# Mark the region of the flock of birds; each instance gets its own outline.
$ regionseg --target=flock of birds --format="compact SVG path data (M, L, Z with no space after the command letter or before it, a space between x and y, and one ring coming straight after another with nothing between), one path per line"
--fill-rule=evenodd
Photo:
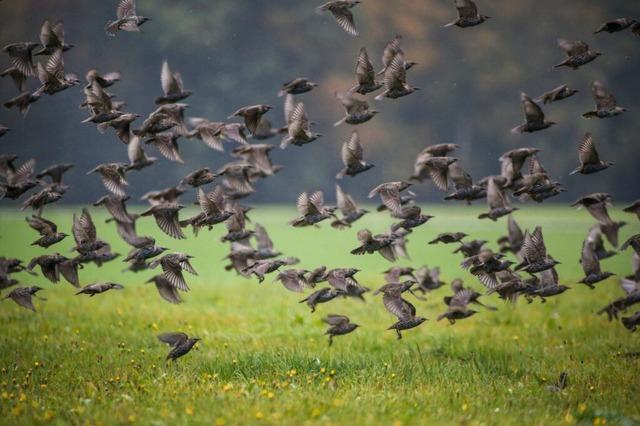
M105 162L87 173L99 175L108 193L93 203L107 210L120 236L132 248L124 260L131 273L160 268L162 272L148 279L166 302L181 303L180 292L190 291L184 273L197 275L189 254L173 252L156 244L154 237L138 235L135 224L140 218L153 217L160 231L175 239L185 239L184 228L192 228L194 234L224 222L228 232L220 239L231 247L225 269L262 281L270 273L292 293L315 289L303 300L314 313L317 307L338 297L363 298L368 289L356 280L356 268L283 269L299 262L295 257L282 257L262 225L247 229L249 208L239 202L253 193L255 181L272 177L282 168L270 159L271 144L257 142L281 135L281 148L307 145L323 135L315 132L299 95L312 91L317 84L305 78L296 78L282 85L285 125L275 128L266 116L273 107L262 104L242 107L228 117L239 121L216 121L184 116L188 105L182 102L193 93L185 89L180 73L173 72L165 60L160 73L163 95L154 100L158 108L135 127L139 115L124 111L125 104L107 90L120 81L120 73L87 72L83 106L90 113L84 123L93 123L102 134L112 129L127 149L129 163ZM410 186L427 180L446 194L445 200L473 201L486 198L489 210L478 217L495 221L507 215L508 233L497 241L500 251L492 251L484 240L473 240L463 232L444 232L428 243L453 245L462 256L461 268L469 270L487 289L486 294L496 293L503 299L514 303L520 295L530 303L564 293L569 287L560 284L555 267L559 262L547 251L541 226L523 232L511 213L519 209L511 204L508 192L522 201L541 202L562 192L564 186L550 177L539 159L539 149L526 147L511 150L500 156L500 173L475 182L452 154L458 147L454 144L439 144L427 147L416 157L413 175L404 180L383 183L372 189L368 196L382 200L376 211L389 213L396 221L386 233L376 234L365 228L356 233L359 245L350 252L355 255L378 253L390 262L407 256L406 236L433 217L422 213ZM43 94L52 95L81 83L76 75L65 72L63 53L74 47L66 43L63 23L43 23L39 42L16 42L2 48L13 64L0 75L9 76L22 93L4 104L25 114ZM19 259L0 257L0 290L20 284L12 275L23 271L33 274L36 267L54 284L63 278L89 297L124 287L116 282L97 282L80 288L79 269L90 262L99 266L118 257L97 233L90 211L86 208L72 220L75 258L48 251L25 264ZM54 164L36 174L34 159L19 164L16 155L0 154L0 196L16 200L33 190L21 205L36 212L25 220L40 236L32 243L46 250L68 237L56 224L42 216L45 207L62 199L69 188L62 178L73 164ZM346 113L335 125L361 125L378 114L363 96L380 90L375 100L403 98L419 89L407 84L407 73L416 63L406 60L399 35L387 43L382 54L382 69L377 73L365 47L360 50L355 67L355 86L335 94ZM141 214L127 212L127 176L154 165L159 159L147 155L145 147L152 146L168 161L183 163L179 148L180 138L198 139L215 151L224 151L224 143L235 143L231 154L235 159L214 172L207 167L192 171L173 187L148 192L141 198L150 204ZM425 294L442 286L438 268L392 267L384 272L386 283L372 294L381 294L384 307L398 319L389 328L397 333L417 327L426 320L405 296L406 292L423 301ZM614 221L606 211L613 198L604 192L582 196L572 206L584 207L597 220L584 240L580 261L585 275L581 282L590 288L614 274L602 270L600 261L617 253L605 247L605 238L613 247L618 247L618 230L626 223ZM352 196L336 185L337 206L326 205L322 191L300 194L297 200L298 216L289 223L294 227L316 226L329 218L333 229L349 228L368 212L357 205ZM521 94L525 121L512 132L536 132L552 126L539 106L568 98L577 92L564 84L534 99ZM623 242L621 249L633 248L633 274L620 280L626 295L603 308L610 320L640 301L640 233ZM450 284L454 294L445 298L446 310L438 318L453 323L478 313L469 306L479 305L494 311L479 300L482 295L457 279ZM367 161L356 129L341 150L343 167L335 178L354 177L375 166ZM150 19L137 14L135 0L121 0L117 8L117 19L106 25L107 34L114 37L119 31L136 32ZM318 13L330 12L341 28L351 35L358 35L352 10L360 0L335 0L316 8ZM613 164L600 159L591 135L587 134L578 147L579 166L570 174L600 172ZM626 111L599 81L591 87L596 108L583 117L609 118ZM559 40L559 47L568 55L559 65L577 69L600 56L582 41ZM446 26L470 27L484 23L490 17L480 14L472 0L455 0L458 17ZM158 338L172 347L167 359L174 360L190 351L199 339L178 332L161 334ZM17 286L3 297L35 312L33 299L42 288L37 286ZM349 334L358 327L346 315L327 315L329 345L335 336ZM623 18L605 23L596 32L615 33L629 28L640 36L640 22ZM192 217L180 217L180 198L192 188L201 211ZM640 311L621 320L632 331L640 324ZM37 77L41 85L33 93L26 88L31 77ZM640 217L640 199L624 210ZM1 125L0 136L11 130ZM35 61L38 56L49 57L46 61ZM325 281L329 286L314 289Z

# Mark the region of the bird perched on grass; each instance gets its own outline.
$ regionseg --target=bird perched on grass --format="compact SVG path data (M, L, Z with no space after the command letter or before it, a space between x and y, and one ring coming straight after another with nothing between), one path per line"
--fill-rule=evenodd
M181 332L173 332L171 333L164 333L157 336L160 341L167 344L172 348L166 358L166 362L170 360L174 361L190 352L194 345L202 339L198 338L190 337L186 334Z
M353 177L374 167L374 165L363 160L363 149L358 132L354 130L349 140L343 143L341 151L341 158L345 167L336 175L336 179L341 179L345 176L349 176Z
M570 97L574 95L580 91L572 89L566 84L564 84L542 94L542 95L535 99L536 102L543 102L544 104L548 104L562 100Z
M591 50L588 44L582 41L571 41L564 39L558 39L557 41L558 47L564 51L567 57L566 59L554 66L554 68L559 68L565 66L576 70L580 67L594 60L603 53Z
M82 288L76 295L85 294L89 295L90 298L96 295L113 289L118 290L124 289L124 287L120 284L112 282L99 282L101 283L96 283L88 285Z
M184 278L182 271L186 271L193 275L198 275L198 274L189 261L194 257L183 253L170 253L153 260L149 265L150 268L154 268L160 265L163 271L163 275L173 286L182 291L189 291L189 288Z
M452 233L441 233L434 239L428 242L428 244L434 244L441 243L445 244L460 243L462 239L468 236L468 234L461 232L454 232Z
M10 291L2 300L10 299L20 306L33 311L36 312L35 305L34 307L32 299L35 295L35 298L38 291L43 290L43 288L36 286L32 286L28 287L18 287Z
M585 174L591 174L608 168L615 163L601 160L594 144L592 135L590 133L586 133L579 146L578 150L580 165L569 174L573 175L577 173Z
M155 275L155 276L146 281L146 283L154 283L159 295L168 302L174 304L183 303L179 293L177 288L172 285L171 282L162 275Z
M314 292L304 299L298 302L301 303L305 303L311 308L311 313L315 312L317 305L320 304L326 303L330 301L339 296L344 296L344 291L335 288L329 287L325 287Z
M363 95L376 91L383 86L382 82L377 81L375 71L372 63L368 55L366 48L362 47L359 52L356 64L355 73L356 85L351 88L348 92L356 92Z
M621 114L627 110L625 108L617 106L617 102L613 94L606 89L602 83L598 81L594 81L592 84L592 96L596 105L596 109L585 113L582 116L586 118L600 118L600 119L613 117Z
M281 97L287 94L296 95L307 93L320 84L312 82L308 79L303 77L299 77L289 81L283 84L282 88L277 95Z
M421 89L420 88L409 85L406 80L406 63L402 54L398 53L391 61L384 73L384 88L383 92L374 98L379 101L385 99L383 98L396 99L409 95Z
M507 195L503 189L499 188L494 179L490 177L487 187L487 201L489 208L489 212L480 214L477 218L481 219L488 218L495 222L499 218L510 214L519 208L511 206Z
M402 339L401 331L414 328L422 324L428 318L416 316L416 307L402 297L402 288L395 286L394 286L383 289L383 304L390 313L397 317L398 321L389 327L388 330L395 330L397 335L397 340Z
M594 284L598 283L614 275L612 272L603 272L601 269L600 263L591 244L586 239L583 244L582 253L580 261L585 275L579 282L586 285L591 289L595 289Z
M599 26L593 34L598 34L604 32L610 33L610 34L622 31L632 26L632 31L636 32L640 31L640 25L638 25L638 21L630 18L625 17L608 21Z
M457 10L457 18L451 22L444 25L444 27L457 26L461 28L476 26L491 18L492 17L480 14L474 1L470 0L455 0L455 6Z
M361 3L361 0L332 0L316 8L316 13L321 14L327 11L331 12L337 23L344 31L353 36L360 36L355 24L353 14L350 9L351 9Z
M27 217L26 220L30 227L38 232L41 237L30 245L37 245L44 248L47 248L63 240L68 235L63 232L58 232L57 225L53 222L38 216L32 215L31 217Z
M116 20L108 22L105 27L106 34L110 36L115 36L119 30L129 32L141 32L140 26L152 19L137 14L135 0L120 0L116 10Z
M167 60L165 60L162 65L161 72L161 86L165 96L158 97L155 101L156 106L168 103L176 103L189 97L193 92L184 89L184 85L182 79L181 74L172 72L170 68Z
M515 268L516 271L522 270L531 274L550 269L560 263L547 254L547 251L542 232L542 228L537 225L532 234L525 230L524 241L519 255L521 256L522 260Z
M510 131L513 133L531 133L549 128L557 123L545 120L545 115L540 107L525 93L521 93L521 100L525 118L525 123L515 127Z
M322 191L316 191L310 197L305 191L298 196L297 202L297 206L300 216L289 223L294 227L317 226L318 223L331 217L338 219L334 213L336 208L332 206L324 206L324 199Z
M343 123L354 125L356 125L364 123L372 119L379 111L370 108L369 103L365 100L355 96L351 89L346 92L336 92L335 96L341 103L345 111L345 116L340 120L333 124L335 128Z
M323 321L330 326L329 327L325 334L329 336L329 346L331 346L333 342L333 338L336 336L349 334L359 327L359 324L351 323L349 317L342 315L329 314Z
M350 194L344 192L340 186L336 183L336 204L342 215L342 217L331 222L331 227L338 229L343 229L349 227L368 212L367 210L358 208L358 207Z

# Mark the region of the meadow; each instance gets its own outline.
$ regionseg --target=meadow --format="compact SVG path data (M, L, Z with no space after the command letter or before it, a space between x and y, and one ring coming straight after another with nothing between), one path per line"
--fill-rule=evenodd
M636 424L640 421L640 337L595 312L622 293L615 277L597 285L595 291L575 283L583 276L578 261L582 240L594 220L587 213L564 206L528 207L514 215L522 227L542 225L549 252L563 263L558 267L561 283L573 287L563 295L541 302L506 304L495 296L484 296L484 302L498 307L497 313L484 310L452 326L435 318L446 309L441 299L452 291L446 286L428 295L426 303L407 296L428 321L397 340L394 332L385 329L396 320L383 308L380 298L367 294L365 303L350 298L321 305L313 315L300 300L305 296L288 292L270 276L261 284L222 269L228 246L219 242L223 226L179 242L162 236L151 219L138 220L138 233L157 236L159 244L194 255L193 264L200 275L186 277L192 291L183 295L184 304L170 305L159 297L153 285L143 283L156 272L124 273L121 258L101 267L89 265L80 271L82 285L104 280L122 283L126 288L89 298L75 295L76 289L65 282L57 284L23 273L15 275L22 283L43 286L45 301L35 300L37 314L21 308L9 301L0 302L0 424L147 424L156 425L197 424L349 424L353 425L476 424ZM301 258L300 268L357 266L361 283L373 289L383 284L382 272L392 265L378 255L359 257L348 254L357 244L355 233L364 227L383 232L391 222L387 215L368 215L351 229L337 232L324 223L320 229L291 229L285 223L297 213L291 208L262 206L250 213L251 221L265 225L280 252ZM459 268L460 255L452 255L455 245L426 245L438 232L463 231L496 247L495 240L506 232L506 219L494 223L475 219L481 208L425 206L423 210L436 217L408 237L410 258L397 264L440 266L446 283L457 276L479 291L483 286ZM25 214L0 210L0 255L29 259L46 251L29 245L37 236L24 221ZM203 339L190 354L169 365L164 360L169 348L157 341L157 333L180 330ZM329 348L321 318L328 313L346 314L362 327L347 336L339 336ZM128 250L102 212L92 208L99 236L111 243L114 251L125 254ZM624 276L631 272L629 250L602 262L604 269ZM44 215L69 232L73 209L51 209ZM611 216L630 223L621 230L621 241L640 230L636 219L615 209ZM570 382L561 393L546 389L564 370ZM49 249L70 256L72 237Z

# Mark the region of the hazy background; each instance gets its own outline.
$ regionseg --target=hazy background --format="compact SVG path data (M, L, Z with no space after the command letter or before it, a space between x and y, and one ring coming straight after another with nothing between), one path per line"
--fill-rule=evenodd
M398 33L403 35L406 58L420 63L409 72L409 82L423 90L396 101L373 102L382 113L368 123L358 126L368 159L378 167L342 184L361 201L370 188L383 181L405 178L411 174L415 155L428 144L455 142L462 148L455 154L475 179L499 171L497 157L505 150L527 145L542 148L541 160L555 179L565 183L569 192L553 200L566 201L587 192L607 190L619 201L637 199L640 176L639 65L640 39L627 30L622 33L591 35L602 21L625 16L640 17L640 2L625 0L478 0L480 11L495 18L478 27L465 29L441 27L456 16L452 0L366 0L354 10L361 36L355 39L341 30L329 15L318 16L313 11L320 1L283 0L273 1L251 0L138 0L138 13L154 19L143 26L144 34L120 33L113 39L104 34L104 24L115 17L116 0L7 0L0 3L1 44L37 39L43 20L64 19L67 42L77 46L65 54L66 70L83 76L93 66L101 72L120 71L123 80L109 90L128 103L126 110L145 116L154 109L153 101L161 92L159 76L162 60L168 59L173 70L181 72L187 89L193 90L188 114L221 121L241 106L265 102L275 107L268 116L275 125L282 125L282 98L276 97L282 82L304 75L322 86L300 97L323 137L309 146L273 151L273 161L286 167L279 175L256 184L258 191L250 201L293 203L298 192L323 188L332 202L335 173L340 169L340 144L350 136L353 126L332 127L344 112L332 93L352 87L354 65L359 48L365 45L377 70L384 43ZM85 177L86 172L101 162L126 161L126 148L111 132L100 135L94 125L79 123L88 114L77 107L83 99L81 85L35 103L25 120L14 110L0 112L0 122L14 129L0 140L0 152L36 158L38 170L55 162L73 162L77 167L68 174L73 187L64 202L92 202L105 192L97 176ZM161 158L154 167L130 174L130 193L134 196L172 184L198 166L217 167L231 158L210 149L197 140L181 140L181 150L187 163L184 167ZM581 90L577 96L544 108L549 119L560 123L551 129L531 135L512 135L509 130L523 120L518 96L522 90L534 97L563 83ZM602 158L617 162L611 169L591 176L567 176L577 163L576 147L586 130L593 133ZM555 46L557 37L584 40L605 55L577 71L551 69L565 54ZM593 107L589 84L600 78L629 112L608 120L585 120L579 115ZM444 196L428 183L415 188L422 200L439 200ZM11 80L0 80L0 94L3 101L18 94ZM10 63L4 54L0 62L3 68ZM160 157L151 146L147 154ZM30 80L30 90L35 90L37 81Z

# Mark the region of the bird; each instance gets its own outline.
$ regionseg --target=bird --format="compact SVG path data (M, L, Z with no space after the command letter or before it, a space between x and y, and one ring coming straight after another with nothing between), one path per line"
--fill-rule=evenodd
M409 95L421 89L420 88L409 85L406 80L406 63L402 53L397 53L384 72L384 91L373 99L380 101L384 99L384 98L395 99Z
M97 250L105 246L106 242L98 238L95 225L87 208L83 208L81 215L78 217L75 213L73 214L72 233L76 244L73 250L74 250L81 254L86 254Z
M612 199L611 195L607 193L593 193L581 197L570 205L573 207L585 207L592 217L596 219L600 225L600 229L610 243L616 248L618 244L618 239L619 229L627 223L623 221L616 222L612 220L606 207L611 205Z
M474 296L474 290L468 289L463 289L454 294L449 301L447 311L437 317L437 321L439 321L446 318L452 326L457 320L461 320L470 317L478 312L472 309L468 309L468 305Z
M298 302L301 303L305 303L311 308L311 313L315 312L318 304L326 303L330 301L339 296L343 296L344 292L340 290L330 287L324 287L314 292L304 299Z
M246 197L256 192L251 183L251 174L257 171L252 165L243 161L227 163L216 172L217 175L222 177L221 185L223 186L225 197L231 199L238 199Z
M332 14L338 24L344 31L353 36L360 36L355 24L353 14L350 9L351 9L361 3L361 0L332 0L316 8L316 13L321 14L328 11Z
M521 95L521 100L525 118L525 123L515 127L510 131L513 133L531 133L549 128L557 123L545 120L545 116L542 110L528 95L523 92Z
M460 245L453 251L453 254L462 253L464 257L470 257L475 255L479 253L484 247L487 242L486 240L482 240L474 239L476 240L464 241L460 241Z
M100 174L102 182L106 189L113 194L117 196L126 197L125 188L128 184L126 177L126 173L127 163L104 163L97 166L86 174L88 175L95 173Z
M539 297L542 303L545 303L547 298L561 294L570 289L570 287L559 284L559 276L554 266L552 268L542 271L538 275L533 277L534 279L528 283L525 296L530 303L533 297Z
M10 66L10 67L0 72L0 77L10 77L17 89L21 92L25 92L27 89L27 82L28 76L24 75L19 69L14 66Z
M31 96L39 96L43 93L50 95L63 91L80 83L80 81L76 75L71 73L67 74L64 73L64 60L62 54L62 50L58 50L52 54L44 67L39 61L37 65L37 76L41 83L41 87L36 90Z
M300 259L294 258L284 258L286 259L262 260L257 260L252 264L245 268L244 273L248 276L252 274L257 276L260 283L264 281L265 275L276 271L283 266L288 265L292 265L298 263Z
M451 157L438 157L430 156L432 157L427 157L422 160L422 165L428 174L430 179L439 190L447 191L449 187L449 167L453 164L458 161L457 158Z
M342 217L331 222L331 227L338 229L344 229L349 227L368 212L367 210L358 208L351 195L343 191L341 187L336 183L336 204L342 215Z
M591 244L586 239L583 244L583 245L580 263L581 263L585 276L578 282L586 285L591 289L595 289L594 284L604 280L614 275L612 272L604 272L601 270L600 263Z
M91 69L86 73L85 78L88 83L86 87L89 89L94 82L102 88L106 88L110 87L121 80L121 74L118 72L110 72L105 74L101 74L95 69Z
M539 97L534 100L537 102L541 102L545 104L549 104L555 102L568 98L574 95L579 92L578 90L569 88L568 84L564 84L544 93Z
M624 212L632 214L636 214L636 215L640 221L640 198L639 200L635 200L632 204L627 207L623 208Z
M53 283L59 282L60 278L60 274L71 284L76 287L79 287L78 268L79 264L72 259L69 259L57 253L53 254L50 254L38 256L32 259L27 266L26 270L31 271L37 266L39 266L43 276Z
M566 371L562 371L560 375L558 381L549 385L546 386L545 389L551 392L562 392L568 385L568 374Z
M28 160L18 167L13 164L17 159L17 156L8 155L4 154L0 154L0 176L5 177L5 182L0 182L0 199L4 198L17 199L30 190L38 185L39 181L32 178L35 168L35 159Z
M592 246L599 260L605 259L613 256L618 253L615 251L610 251L605 248L602 229L601 228L602 224L596 224L590 228L587 236L587 240Z
M592 96L596 105L596 109L585 113L581 116L585 118L600 118L600 119L613 117L624 113L626 109L617 105L615 97L606 89L602 83L598 81L594 81L592 84Z
M35 305L34 307L32 299L35 295L37 298L36 293L44 289L37 286L31 286L29 287L18 287L10 291L2 300L10 299L20 306L33 311L36 312Z
M160 105L168 103L175 103L183 100L189 97L193 92L184 89L184 85L182 79L181 74L172 72L170 68L167 60L164 59L161 70L161 84L164 95L156 98L155 103L156 105Z
M494 289L498 284L498 280L496 276L497 272L508 270L514 262L507 260L500 260L505 256L499 253L495 253L489 249L483 249L476 255L464 259L461 263L461 267L465 269L469 269L470 273L477 277L483 285L489 289Z
M431 145L422 150L417 156L414 163L414 173L409 179L420 182L430 178L429 170L425 166L425 160L432 157L447 157L449 153L454 151L460 147L456 144L444 143L446 144L441 144Z
M179 293L177 288L172 285L171 282L162 275L156 275L145 282L147 283L154 283L159 295L168 302L172 304L176 304L183 303Z
M614 33L622 31L634 25L639 22L634 19L624 17L608 21L604 23L596 29L593 34L598 34L604 32L610 33Z
M517 271L521 270L529 273L530 274L541 272L545 270L550 269L560 263L554 259L547 253L547 249L544 240L541 227L537 225L532 233L525 231L523 244L519 255L523 260L513 268Z
M212 122L204 118L190 117L187 122L194 127L187 135L188 138L197 138L203 141L210 148L224 153L223 141L232 141L241 144L248 144L247 138L245 134L245 125L241 123ZM265 120L263 116L261 123ZM258 126L258 131L260 127L260 123Z
M322 320L329 325L329 327L325 334L329 336L329 346L332 346L333 342L333 338L336 336L348 334L356 330L359 326L359 324L351 323L349 317L342 315L330 314Z
M140 139L138 136L132 135L129 139L127 150L129 160L129 164L125 166L125 171L137 170L141 170L152 165L157 161L157 157L151 157L147 156L142 147Z
M177 142L180 137L179 133L167 132L155 134L151 137L145 140L145 144L150 144L156 147L162 156L173 162L184 164L184 161L180 153L179 146Z
M388 330L395 330L397 335L398 340L402 339L401 331L411 329L417 327L427 320L427 318L418 316L416 314L416 307L401 296L402 292L400 288L396 287L391 287L383 290L383 304L390 313L397 317L398 321L389 327Z
M467 237L468 234L461 232L452 232L454 233L448 232L450 233L441 233L434 239L428 242L428 244L434 244L441 243L446 244L457 243L455 242L461 243L463 238Z
M348 93L355 92L364 95L376 91L382 87L384 83L377 81L375 70L365 47L362 47L359 52L356 64L355 75L356 85L349 89Z
M637 311L632 315L628 317L623 317L622 316L621 321L625 327L626 328L632 332L636 331L637 327L640 326L640 311Z
M486 197L486 188L478 184L474 184L473 180L470 174L465 171L458 161L449 164L446 174L449 181L450 180L456 190L444 197L444 200L463 200L467 202L467 205L471 205L472 201L482 199ZM426 172L428 168L425 167Z
M370 108L369 104L366 100L356 97L351 89L346 92L335 92L335 96L341 103L345 110L345 116L340 120L333 124L336 127L344 123L355 125L364 123L372 119L379 111Z
M477 218L481 219L488 218L495 222L499 218L510 214L519 209L510 205L507 194L503 190L499 188L494 179L490 177L487 188L487 200L489 208L489 212L480 214Z
M284 83L281 89L278 94L279 97L285 96L286 94L297 95L309 92L320 84L312 82L308 79L303 77L299 77Z
M388 182L378 185L369 192L368 198L372 198L379 195L383 205L395 214L402 214L402 205L407 203L403 203L401 197L401 192L409 188L412 184L405 181L396 181L392 182Z
M142 137L150 137L170 130L175 129L177 134L184 136L188 136L189 132L185 124L184 111L189 108L189 104L179 103L173 103L171 104L165 104L161 105L155 110L145 119L140 128L132 131L136 135Z
M41 180L45 177L50 177L52 185L62 185L62 179L65 173L72 169L75 165L68 163L61 163L59 164L55 164L46 168L36 175L36 178Z
M233 149L232 154L233 156L241 158L243 161L252 166L249 175L249 180L254 181L260 178L266 178L274 175L280 171L283 166L274 165L270 157L270 152L275 148L274 145L266 144L248 144L239 146Z
M619 282L621 288L625 293L625 295L612 301L597 313L600 314L606 313L609 321L619 318L619 313L640 302L640 288L639 283L631 279L621 278Z
M68 44L65 43L65 37L63 21L59 20L52 25L48 20L45 20L41 28L40 35L40 42L42 46L41 48L34 52L33 51L34 56L41 55L50 55L59 50L62 51L67 51L74 47L74 45Z
M93 203L93 206L104 206L107 211L115 221L122 223L128 223L132 224L137 218L127 212L126 202L130 197L119 197L111 194L100 197L97 201Z
M482 295L478 292L474 290L469 288L465 288L462 279L457 278L451 281L450 286L454 294L453 296L445 296L443 299L444 303L449 306L456 295L461 292L465 291L468 294L462 299L468 299L468 303L472 303L476 305L480 306L488 310L495 311L498 309L494 307L486 305L478 300Z
M273 108L269 105L263 104L257 104L259 105L246 106L239 109L229 116L228 119L236 117L240 117L244 119L245 126L250 133L253 134L255 133L258 127L261 117Z
M53 222L42 217L32 215L31 217L27 217L26 220L30 227L38 232L41 237L30 245L37 245L44 248L47 248L61 241L68 235L63 232L58 232L57 225Z
M385 281L388 283L398 283L401 277L405 276L411 278L415 280L416 278L414 274L414 268L412 267L393 266L383 272L385 275ZM417 285L417 281L413 283Z
M142 32L140 28L143 24L151 20L150 18L139 15L137 15L135 0L120 0L116 10L116 20L108 22L105 27L106 34L110 36L115 36L119 30L129 32Z
M12 130L12 129L6 126L7 125L0 124L0 137L4 136L6 134Z
M385 235L383 234L374 236L369 229L364 229L357 232L357 238L361 245L355 249L351 250L351 254L359 255L370 254L377 252L386 259L393 262L398 258L391 245L395 238L393 235Z
M404 66L405 70L408 70L418 63L417 62L404 60L404 52L401 46L402 39L403 37L401 35L397 34L394 38L387 42L383 50L383 54L381 60L383 67L376 75L384 75L386 70L391 64L393 60L397 54L401 54L403 56Z
M578 173L585 174L591 174L605 169L613 165L615 163L601 160L596 149L591 133L586 133L579 146L578 152L579 156L580 166L573 170L569 175L573 175Z
M3 52L8 54L13 68L16 72L20 74L22 79L29 77L35 76L37 71L33 59L33 51L40 46L38 43L30 42L19 42L6 45L2 49ZM21 84L16 84L20 89Z
M190 352L194 345L201 340L200 338L190 337L186 334L182 332L172 332L170 333L164 333L157 336L160 341L167 344L172 348L166 358L167 363L170 360L174 361Z
M190 291L182 273L183 270L188 272L193 275L198 275L198 274L189 261L194 257L184 253L170 253L162 256L151 261L149 265L152 269L160 265L162 269L164 277L176 288L182 291Z
M232 214L226 219L225 224L228 232L219 240L232 242L241 241L246 239L253 235L253 231L246 229L246 221L247 223L246 213L242 207L236 204L237 205L228 205L228 209Z
M507 230L508 232L506 236L500 237L497 241L500 247L500 252L504 254L510 252L516 255L520 253L522 246L524 242L524 233L516 221L511 213L508 217L507 226Z
M309 271L302 269L287 269L279 273L274 280L274 282L281 282L282 284L287 290L300 293L304 291L304 290L307 285L305 276Z
M289 223L295 227L316 226L318 223L331 217L338 219L334 213L335 207L324 205L324 197L322 191L316 191L310 197L306 191L302 193L298 196L297 203L297 208L300 216Z
M405 229L407 231L422 225L434 217L430 215L422 214L422 211L420 207L416 205L412 205L410 206L405 206L401 208L401 212L398 214L392 214L392 217L402 219L402 221L397 223L392 224L391 231L396 231L401 228Z
M85 294L89 295L90 298L96 295L113 289L118 290L125 288L120 284L112 282L99 282L97 283L91 284L84 287L78 292L77 291L76 295Z
M322 136L322 134L311 131L311 124L307 115L303 102L294 103L293 95L287 95L285 102L285 114L287 125L287 134L283 139L280 145L281 150L291 145L301 146L312 142Z
M374 167L374 165L363 160L363 149L358 132L354 130L349 140L343 143L341 151L341 158L345 167L336 175L336 179L341 179L345 176L349 176L353 177Z
M470 0L454 0L455 6L457 10L457 18L443 27L457 26L463 28L475 26L481 24L492 17L480 14L474 1Z
M213 225L224 222L234 215L233 211L226 210L224 204L224 197L222 193L222 187L217 186L207 194L200 186L197 190L197 201L201 209L200 213L188 219L180 221L180 227L191 225L196 236L199 229L205 227L212 229Z
M634 253L640 254L640 234L635 234L630 237L621 245L620 249L623 251L630 247L636 252Z
M17 108L25 118L30 109L31 105L36 102L41 98L40 94L35 92L33 93L26 91L19 95L7 101L3 104L6 109Z
M557 42L558 47L564 51L567 57L565 60L553 66L553 68L559 68L565 66L576 70L580 67L594 60L603 54L600 52L591 50L588 44L582 41L571 41L564 39L558 39Z
M140 214L142 216L153 216L158 226L164 233L173 238L178 239L184 239L185 237L181 229L179 217L179 212L184 206L174 203L163 202L152 206Z

